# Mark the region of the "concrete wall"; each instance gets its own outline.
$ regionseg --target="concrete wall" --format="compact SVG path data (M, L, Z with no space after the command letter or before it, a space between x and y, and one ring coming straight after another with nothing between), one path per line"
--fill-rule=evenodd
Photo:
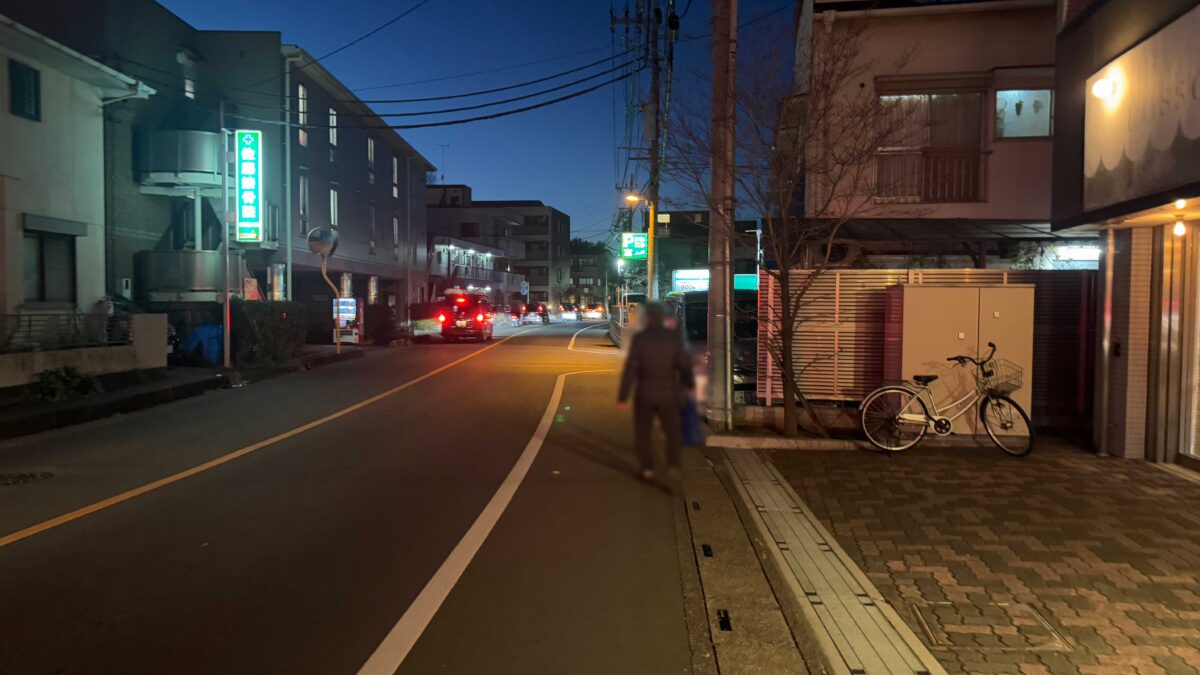
M71 367L84 374L97 375L149 369L165 368L167 364L166 341L166 316L158 314L144 314L130 316L131 343L127 345L7 354L0 354L0 388L23 385L34 381L36 374L48 370Z
M75 238L76 274L76 307L88 311L104 294L104 157L103 116L98 89L0 45L0 179L4 184L0 215L1 249L4 272L0 277L0 313L15 313L20 309L38 309L37 305L24 305L22 284L24 216L30 214L87 224L87 235ZM8 59L12 58L41 71L41 121L32 121L9 113Z
M1044 67L1054 65L1055 6L988 11L987 2L961 7L964 11L895 15L880 10L864 18L835 18L832 28L836 31L864 30L857 61L866 71L844 87L843 94L854 95L863 90L874 91L875 77L909 77L963 74L993 75L997 69ZM985 158L985 201L968 203L919 204L920 218L1048 221L1050 212L1052 138L1000 139L995 134L995 83L983 95L983 150ZM881 206L870 217L912 217L913 204L893 208ZM819 14L814 31L826 29ZM1045 80L1036 88L1052 88L1052 82ZM1023 88L1004 83L1001 88Z

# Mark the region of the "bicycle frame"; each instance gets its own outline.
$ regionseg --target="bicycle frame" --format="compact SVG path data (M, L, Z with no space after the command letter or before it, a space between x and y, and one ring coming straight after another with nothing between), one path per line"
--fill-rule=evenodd
M927 385L913 385L917 397L923 397L927 403L930 414L928 415L901 412L900 418L906 421L929 424L939 417L946 417L953 422L975 407L983 395L977 388L956 401L946 404L947 411L955 411L951 414L942 415L940 410L932 394L931 388Z

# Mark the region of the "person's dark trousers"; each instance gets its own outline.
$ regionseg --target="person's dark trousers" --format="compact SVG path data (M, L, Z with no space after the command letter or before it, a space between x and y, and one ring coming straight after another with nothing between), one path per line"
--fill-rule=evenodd
M672 403L654 401L638 400L635 396L634 407L634 443L641 470L654 469L651 437L653 426L653 421L657 418L662 427L667 440L667 459L668 467L680 467L682 447L682 425L680 405L676 402Z

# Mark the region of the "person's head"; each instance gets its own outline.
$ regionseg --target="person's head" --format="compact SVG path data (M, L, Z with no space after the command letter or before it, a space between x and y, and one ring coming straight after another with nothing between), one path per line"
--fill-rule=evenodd
M664 324L665 312L664 306L659 302L647 303L644 307L644 314L647 328L662 328Z

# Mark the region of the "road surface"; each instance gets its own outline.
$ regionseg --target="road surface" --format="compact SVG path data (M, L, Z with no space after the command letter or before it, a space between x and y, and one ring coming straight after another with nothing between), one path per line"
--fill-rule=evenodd
M670 495L636 480L626 418L612 406L620 357L607 347L601 325L575 336L585 323L511 330L491 344L428 344L373 352L366 358L227 390L117 418L0 444L0 473L46 471L54 476L36 483L0 487L0 673L314 673L683 673L690 661Z

